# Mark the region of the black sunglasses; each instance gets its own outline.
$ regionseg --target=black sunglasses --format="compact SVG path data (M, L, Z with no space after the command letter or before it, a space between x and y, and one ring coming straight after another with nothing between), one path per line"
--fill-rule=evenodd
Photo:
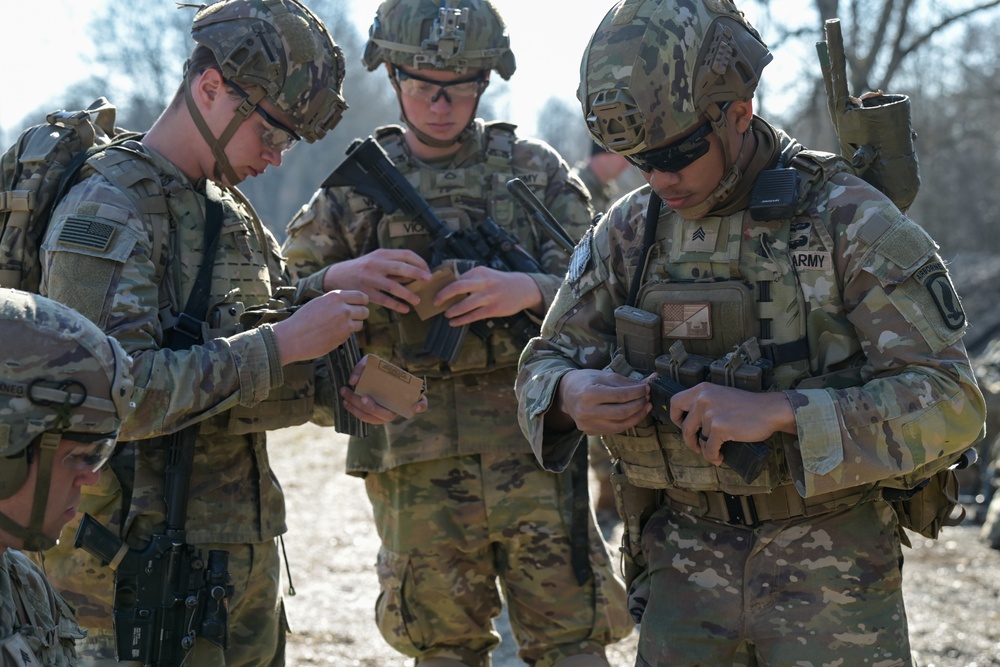
M663 147L652 149L635 154L625 156L629 162L645 173L649 173L654 170L675 173L682 170L707 153L710 146L708 138L712 131L712 125L707 121L689 135L678 141Z

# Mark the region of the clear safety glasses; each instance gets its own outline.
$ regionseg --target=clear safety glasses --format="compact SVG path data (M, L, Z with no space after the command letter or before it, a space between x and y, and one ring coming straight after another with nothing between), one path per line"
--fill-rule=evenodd
M253 110L265 121L265 125L260 132L260 138L262 142L268 149L284 154L297 144L302 139L292 129L285 125L270 114L258 103ZM250 96L237 85L227 79L225 83L246 100Z
M406 95L425 102L432 103L443 96L450 105L453 97L467 99L475 98L482 94L486 86L486 78L481 71L474 76L463 79L445 82L431 79L397 69L395 75L401 91Z

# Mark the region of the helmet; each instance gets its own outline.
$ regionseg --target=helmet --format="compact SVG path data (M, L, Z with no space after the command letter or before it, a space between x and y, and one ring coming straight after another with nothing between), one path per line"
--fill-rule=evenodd
M257 86L262 92L249 98L254 107L265 96L281 111L291 117L296 132L309 143L320 139L337 124L347 106L341 93L345 70L343 52L334 42L323 22L298 0L222 0L201 9L194 17L191 34L195 42L208 48L213 52L225 78L238 84Z
M383 63L422 69L451 70L460 73L465 71L494 69L507 81L514 72L516 66L505 24L498 11L490 0L386 0L378 8L361 61L370 72Z
M653 148L687 133L709 119L718 133L723 115L721 108L726 102L751 99L763 69L773 58L757 32L730 0L625 0L617 4L600 23L583 55L578 95L590 133L597 142L620 154L629 155Z
M113 444L130 404L133 388L130 374L131 360L115 339L104 334L98 327L71 308L38 295L11 289L0 289L0 397L0 456L4 459L0 465L0 499L8 498L23 485L28 472L28 457L23 453L40 434L57 434L66 433L103 437Z

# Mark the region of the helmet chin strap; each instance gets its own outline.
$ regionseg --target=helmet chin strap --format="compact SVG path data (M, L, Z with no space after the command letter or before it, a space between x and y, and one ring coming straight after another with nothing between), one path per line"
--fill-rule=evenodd
M211 179L220 184L224 175L230 185L235 186L241 179L232 167L225 153L225 148L239 127L251 114L265 94L261 89L255 89L237 108L233 118L218 139L214 136L197 106L190 91L190 85L184 86L186 104L190 114L203 138L209 146L216 161ZM223 90L219 94L226 94Z
M418 129L414 124L410 122L406 115L402 100L402 92L395 75L395 68L390 68L389 77L396 94L400 110L400 119L407 127L422 143L435 148L449 148L463 142L467 137L473 125L481 95L476 98L476 102L469 119L469 123L460 133L450 140L442 140L432 137Z
M55 453L61 439L60 433L46 432L41 436L39 451L38 469L30 519L27 528L18 524L9 517L0 512L0 529L15 537L22 538L21 551L43 551L55 547L56 541L43 533L44 522L47 505L53 465L55 464Z
M724 201L734 192L742 177L742 173L738 165L741 159L746 142L746 137L744 133L739 155L734 159L730 159L730 144L727 131L728 123L727 112L713 102L707 113L714 132L720 139L726 164L726 169L717 187L707 196L705 200L693 206L676 210L682 217L688 220L694 220L702 218L709 214L717 205Z

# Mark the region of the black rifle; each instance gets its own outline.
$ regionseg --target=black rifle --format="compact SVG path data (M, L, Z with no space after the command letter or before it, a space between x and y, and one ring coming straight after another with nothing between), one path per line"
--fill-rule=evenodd
M228 599L233 593L228 567L229 553L223 550L208 550L207 559L202 550L186 543L185 529L189 490L198 425L192 425L163 438L168 457L165 473L166 528L162 534L154 534L144 549L132 549L89 514L83 517L74 540L74 547L82 548L115 571L115 596L113 616L118 661L137 661L145 667L178 667L183 664L197 637L202 637L224 649L228 648ZM176 326L169 333L169 347L174 350L187 350L202 340L202 325L207 311L212 271L223 220L222 204L213 190L206 197L205 250L197 278Z
M172 501L168 507L168 527L164 534L155 534L143 550L129 548L107 528L88 514L84 515L75 537L74 546L85 550L115 570L115 596L113 616L116 638L116 650L119 661L136 661L147 667L175 667L181 665L198 637L202 637L225 649L228 645L228 599L234 590L229 581L227 550L209 550L206 560L202 550L184 542L184 531L171 527L178 503ZM190 472L191 460L168 463L168 476L180 477L186 467Z
M544 273L537 260L521 248L517 239L487 217L473 229L452 230L434 214L428 203L397 169L373 137L355 143L348 149L346 159L322 182L322 188L347 186L372 199L388 214L398 210L418 224L433 237L431 269L448 259L468 260L501 271L531 273ZM524 345L538 333L538 327L524 311L510 316L477 321L468 328L485 340L496 330L505 330L512 334L518 343ZM461 345L465 327L451 327L444 315L437 315L423 351L453 363Z
M724 463L738 473L748 484L752 484L761 474L770 454L770 447L764 442L743 442L725 441L721 447ZM670 419L670 401L671 397L686 389L682 384L661 373L657 373L650 386L653 418L661 423L672 423Z

